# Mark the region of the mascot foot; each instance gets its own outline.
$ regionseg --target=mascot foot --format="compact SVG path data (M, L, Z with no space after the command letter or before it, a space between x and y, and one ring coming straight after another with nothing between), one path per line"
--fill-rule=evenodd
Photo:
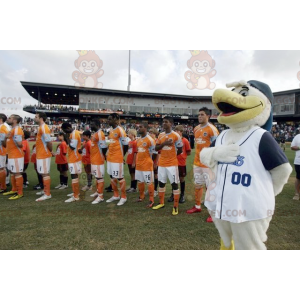
M220 250L235 250L234 247L234 242L235 241L231 240L231 244L229 248L227 248L224 244L223 240L221 238L221 245Z

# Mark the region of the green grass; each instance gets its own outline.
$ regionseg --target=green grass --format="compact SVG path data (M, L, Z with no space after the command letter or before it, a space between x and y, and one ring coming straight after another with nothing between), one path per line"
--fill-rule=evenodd
M158 211L145 208L146 203L135 203L138 194L128 194L128 201L124 206L118 207L116 203L91 205L91 192L81 192L81 201L73 203L64 203L67 194L71 192L71 188L64 190L55 190L54 188L59 182L59 174L52 158L51 175L52 199L41 203L34 202L37 197L31 187L37 183L37 176L31 163L27 171L30 186L24 190L25 197L17 201L10 201L4 196L0 195L0 249L219 249L219 235L214 225L204 222L208 215L205 209L199 214L188 215L184 212L194 205L192 171L193 152L188 159L188 175L186 179L186 203L179 205L179 216L171 216L172 204L167 202L165 208ZM276 200L276 211L269 228L267 245L268 249L300 249L300 234L299 230L300 220L300 201L291 201L294 194L294 171L289 182ZM291 163L293 163L294 153L287 149L286 153ZM129 185L129 176L127 166L125 166L126 180ZM169 197L171 191L169 183L165 199ZM111 197L112 193L104 193L105 199ZM106 174L105 181L107 186L110 179Z

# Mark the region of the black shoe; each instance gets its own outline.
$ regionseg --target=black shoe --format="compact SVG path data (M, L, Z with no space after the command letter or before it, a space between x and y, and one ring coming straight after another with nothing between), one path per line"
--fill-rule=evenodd
M40 190L41 188L42 187L38 184L34 186L33 189L36 190Z
M8 192L8 190L7 189L3 190L0 189L0 194Z
M171 194L170 199L169 197L168 202L173 202L174 201L173 194Z
M181 194L180 196L179 203L184 203L185 201L184 195Z
M106 192L113 192L113 189L112 188L108 188L107 187Z

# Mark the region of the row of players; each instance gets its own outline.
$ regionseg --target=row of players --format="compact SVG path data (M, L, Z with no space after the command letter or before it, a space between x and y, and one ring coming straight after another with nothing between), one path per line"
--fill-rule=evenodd
M164 207L165 189L168 178L172 187L174 204L172 214L177 216L180 197L179 182L181 181L182 196L184 192L184 179L186 172L186 166L178 167L178 157L182 157L185 161L187 153L190 149L185 142L183 145L181 129L176 132L172 130L173 119L167 116L163 120L163 131L156 140L147 133L148 128L147 123L142 123L138 130L140 137L136 142L137 151L134 163L135 170L133 179L137 181L140 194L139 202L145 199L145 183L148 187L149 199L148 207L156 210ZM96 178L97 191L93 204L103 202L104 180L105 169L104 164L106 159L107 165L107 172L110 176L110 182L113 192L113 196L105 202L118 201L119 207L127 202L123 160L128 148L129 141L124 130L119 124L119 115L114 113L108 116L108 123L111 127L109 135L109 142L107 143L103 132L100 128L100 121L96 119L92 121L91 128L94 133L91 138L90 156L91 172ZM23 197L23 179L22 174L24 167L24 155L22 142L24 138L24 134L20 126L21 117L17 115L12 115L6 120L6 115L0 115L0 185L2 195L12 195L9 199L14 200ZM203 175L203 168L207 167L200 162L200 152L204 147L208 147L218 134L218 130L209 122L210 112L207 108L200 108L198 116L199 125L194 130L196 150L193 168L195 187L195 198L196 204L188 213L201 212L201 200L203 193L203 189L207 183ZM36 113L35 121L39 126L36 141L36 169L43 179L44 191L40 198L36 199L37 202L51 199L50 186L51 182L50 173L51 158L53 154L49 127L45 123L47 117L45 113ZM63 176L68 167L72 180L72 188L73 192L65 202L67 203L78 201L80 192L79 183L79 175L82 171L82 151L86 147L82 148L80 132L72 128L71 124L63 122L61 129L65 134L67 145L67 159L68 165L59 169ZM8 157L7 165L11 175L12 191L6 191L5 181L6 175L6 153ZM154 201L155 190L154 185L154 171L157 167L159 204L155 206ZM121 194L119 194L118 182L120 186ZM65 184L62 180L61 185Z

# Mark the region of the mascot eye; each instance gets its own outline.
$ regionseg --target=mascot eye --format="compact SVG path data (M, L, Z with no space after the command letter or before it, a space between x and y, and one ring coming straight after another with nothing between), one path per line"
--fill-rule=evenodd
M94 67L95 65L94 61L93 63L92 61L91 66Z
M82 64L83 67L86 67L86 63L84 61Z
M196 67L200 66L199 65L199 63L197 62L193 65Z
M247 89L244 89L242 90L238 93L245 97L246 96L250 93L249 92Z
M202 65L205 67L209 66L208 65L208 63L206 62Z

